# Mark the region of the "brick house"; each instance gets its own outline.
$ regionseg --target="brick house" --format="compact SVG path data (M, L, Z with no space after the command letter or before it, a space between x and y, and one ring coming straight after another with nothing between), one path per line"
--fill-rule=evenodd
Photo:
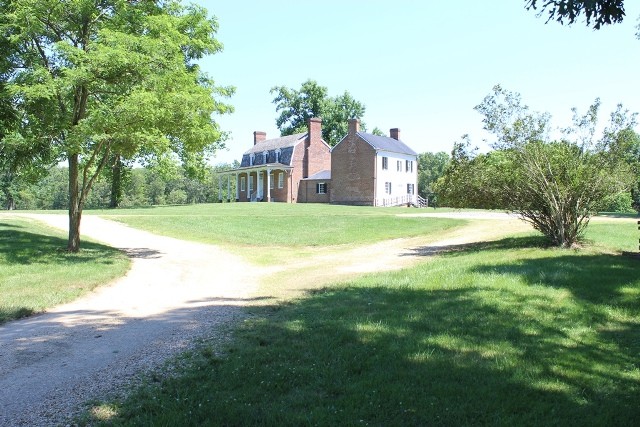
M313 118L308 121L308 132L266 140L266 132L254 131L254 145L243 154L240 167L226 173L229 180L231 174L235 175L236 187L236 200L242 202L248 201L307 202L306 187L302 181L324 170L330 169L331 154L329 145L322 140L321 129L321 119ZM222 185L220 180L220 189Z
M232 174L236 184L236 200L241 202L250 201L273 201L293 203L329 203L380 206L391 206L416 202L417 178L417 153L399 140L399 129L391 129L390 137L378 136L359 131L359 120L349 120L349 132L333 149L321 138L321 118L311 118L308 123L308 132L267 140L264 132L254 132L254 146L244 153L239 168L219 174L220 198L222 202L222 176L227 176L227 196L230 192Z
M400 140L400 131L396 128L390 130L390 137L376 135L360 132L358 119L351 119L349 123L349 133L331 151L331 191L330 202L340 204L387 206L416 203L417 187L417 153Z

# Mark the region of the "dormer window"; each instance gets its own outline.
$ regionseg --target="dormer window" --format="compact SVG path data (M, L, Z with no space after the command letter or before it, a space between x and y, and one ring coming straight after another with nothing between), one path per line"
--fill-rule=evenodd
M255 156L254 154L250 154L250 166L253 166L255 161Z
M268 151L264 151L266 152L263 152L263 164L267 164L268 162Z
M281 150L279 149L278 148L275 152L275 161L276 163L280 163L281 161Z

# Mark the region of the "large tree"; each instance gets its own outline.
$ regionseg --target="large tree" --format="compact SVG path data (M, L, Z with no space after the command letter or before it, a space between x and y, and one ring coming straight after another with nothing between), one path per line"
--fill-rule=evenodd
M321 117L323 121L322 132L324 140L332 146L338 143L348 132L348 120L354 118L361 119L365 112L365 106L354 98L346 91L341 95L334 97L328 96L328 89L313 80L308 80L302 84L300 90L279 86L273 87L270 92L276 94L273 101L276 105L276 111L280 113L277 119L276 124L282 135L289 135L307 131L307 120L314 117ZM366 130L366 125L361 123L362 130Z
M208 18L205 9L195 6L182 6L179 1L79 0L14 0L2 5L5 10L0 32L7 36L16 53L8 88L20 110L24 111L26 127L23 137L33 142L44 141L58 148L69 164L69 251L78 251L80 246L80 224L83 207L95 181L114 154L133 159L140 153L172 154L186 158L212 152L221 142L223 134L211 117L213 113L226 113L231 108L215 98L231 95L233 89L216 87L211 79L202 73L194 61L204 55L218 52L222 46L214 37L217 30L217 21Z
M625 15L624 6L624 0L525 0L527 9L532 9L536 10L540 7L540 13L546 11L548 14L547 22L554 20L562 24L573 24L580 16L584 14L587 25L593 25L593 29L600 29L603 25L607 25L622 22Z
M476 109L484 115L484 128L495 135L496 139L492 144L493 151L486 154L477 154L467 137L454 146L451 164L436 189L446 204L455 207L499 208L515 213L545 235L555 246L570 247L579 242L592 215L599 210L607 196L628 190L632 179L629 169L612 147L613 138L636 124L633 116L612 122L598 141L594 139L600 102L596 101L583 116L574 111L573 125L563 131L563 138L550 139L549 115L532 112L521 102L519 94L510 92L497 86Z

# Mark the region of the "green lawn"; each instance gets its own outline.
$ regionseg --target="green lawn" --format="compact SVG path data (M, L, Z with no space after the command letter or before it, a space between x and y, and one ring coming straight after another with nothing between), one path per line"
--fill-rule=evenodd
M99 244L84 240L80 254L72 254L65 251L67 240L65 234L28 219L11 219L0 217L0 323L37 313L59 304L71 301L98 286L125 274L131 264L126 255L115 249Z
M273 263L292 255L298 257L314 253L313 249L328 246L365 244L394 238L433 235L466 223L466 221L435 218L404 218L396 216L401 213L413 213L417 210L406 208L384 208L341 206L321 204L246 203L231 203L184 206L97 211L90 212L106 218L123 222L131 226L167 236L206 243L217 244L260 263Z
M252 308L253 317L238 328L235 341L223 350L208 347L184 357L172 378L156 378L132 394L126 402L97 404L88 419L114 425L256 425L549 425L632 426L640 419L640 284L638 260L618 255L637 243L637 230L634 224L591 223L588 236L593 245L580 251L547 249L540 237L530 234L475 246L421 263L417 268L369 276L333 285L284 304Z

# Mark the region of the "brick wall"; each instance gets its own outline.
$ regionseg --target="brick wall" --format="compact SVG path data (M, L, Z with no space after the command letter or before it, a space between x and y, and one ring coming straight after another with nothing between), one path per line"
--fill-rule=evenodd
M331 184L331 180L303 180L300 184L300 189L299 202L310 203L328 203L330 198ZM325 185L325 194L318 194L317 189L317 184L324 183Z
M333 148L331 156L331 183L330 202L340 204L373 205L375 196L375 164L376 152L368 143L355 134L359 131L359 124L351 120L349 124L349 134L337 145Z

